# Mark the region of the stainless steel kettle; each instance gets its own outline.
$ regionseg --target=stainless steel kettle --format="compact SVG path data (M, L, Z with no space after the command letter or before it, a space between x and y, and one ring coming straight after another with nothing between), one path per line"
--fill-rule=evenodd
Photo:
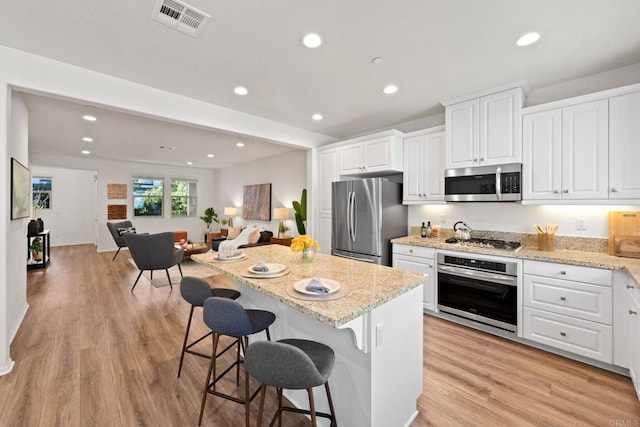
M472 230L467 224L462 221L459 221L454 224L453 229L455 233L455 237L456 239L465 241L470 239L470 234Z

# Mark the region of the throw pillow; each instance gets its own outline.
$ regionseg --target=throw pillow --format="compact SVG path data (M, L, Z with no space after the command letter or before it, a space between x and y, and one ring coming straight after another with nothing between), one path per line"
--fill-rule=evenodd
M251 244L257 244L260 238L260 230L257 228L255 228L249 235L248 239L248 243Z
M228 229L227 240L232 240L236 238L241 233L242 229L241 227L229 227Z

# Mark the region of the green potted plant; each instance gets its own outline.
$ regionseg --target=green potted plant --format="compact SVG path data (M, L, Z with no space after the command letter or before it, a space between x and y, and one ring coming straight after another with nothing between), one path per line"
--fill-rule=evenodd
M202 216L200 216L200 219L204 221L206 225L207 233L210 231L210 227L213 222L218 223L218 215L215 211L213 207L209 207L207 208L206 208Z
M283 221L282 220L279 224L278 229L278 236L279 238L283 238L286 237L285 233L289 230L289 227L285 225Z
M32 251L32 255L33 259L37 261L41 261L42 259L43 244L42 239L41 237L37 236L31 241L30 250Z
M305 220L306 222L307 205L306 201L307 197L307 190L303 188L300 201L293 201L292 203L295 213L295 218L298 232L301 236L306 234Z

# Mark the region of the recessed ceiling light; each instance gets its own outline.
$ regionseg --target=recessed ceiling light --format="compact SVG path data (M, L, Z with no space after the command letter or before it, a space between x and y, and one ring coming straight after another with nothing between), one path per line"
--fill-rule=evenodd
M209 158L213 158L214 156L214 154L207 154L208 159Z
M520 46L525 46L530 45L538 41L541 37L539 33L535 32L532 32L525 34L518 38L514 43L515 45Z
M84 137L81 139L85 142L93 142L93 138L89 137Z
M303 38L303 43L306 47L311 48L315 48L319 47L322 43L322 41L321 37L317 34L313 33L308 33L310 34L306 34Z
M85 155L91 154L90 153L90 151L86 150L82 150L81 153Z
M241 148L242 147L246 146L245 145L245 144L241 142L237 142L239 143L236 143L236 146Z
M323 116L320 114L317 113L312 115L312 119L316 121L319 121L323 119Z
M83 119L87 121L92 121L92 122L97 120L98 119L94 116L90 115L83 115Z
M398 91L398 87L396 85L390 84L383 88L383 92L386 94L394 94Z
M192 165L195 163L192 161L187 161L186 164L188 165Z
M239 86L235 88L234 91L237 95L239 95L243 96L248 94L248 90L245 87Z
M374 64L378 64L382 62L383 60L383 58L381 57L375 57L370 61Z

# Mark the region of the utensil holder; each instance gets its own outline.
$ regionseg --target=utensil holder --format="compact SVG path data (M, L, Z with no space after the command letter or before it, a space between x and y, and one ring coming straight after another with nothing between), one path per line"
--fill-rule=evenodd
M541 233L537 233L537 244L538 250L543 251L555 251L555 234Z

